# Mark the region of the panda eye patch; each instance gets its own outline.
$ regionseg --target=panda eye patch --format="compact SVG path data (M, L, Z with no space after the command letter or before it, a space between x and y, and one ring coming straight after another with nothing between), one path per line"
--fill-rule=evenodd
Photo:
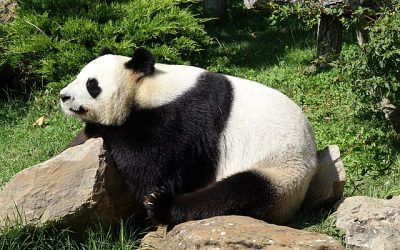
M89 78L87 81L86 85L88 93L94 98L95 98L100 94L102 90L98 85L98 81L94 78Z

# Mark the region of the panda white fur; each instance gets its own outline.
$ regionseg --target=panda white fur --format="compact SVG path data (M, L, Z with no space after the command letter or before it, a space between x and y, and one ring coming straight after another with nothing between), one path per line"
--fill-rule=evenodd
M119 173L126 182L129 189L143 205L147 213L157 223L173 225L186 221L221 215L243 215L257 218L274 223L285 223L300 206L316 169L316 150L314 137L309 122L299 107L287 97L278 91L249 80L209 72L203 69L189 66L157 64L149 51L139 47L131 57L112 55L108 49L103 49L99 57L85 66L73 82L60 92L61 105L64 112L86 122L85 128L70 145L80 144L92 137L102 137Z

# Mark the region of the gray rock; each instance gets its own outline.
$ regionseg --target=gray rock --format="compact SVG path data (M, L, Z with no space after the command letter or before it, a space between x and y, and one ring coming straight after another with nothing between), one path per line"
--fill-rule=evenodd
M137 204L129 194L125 186L113 167L109 154L104 150L102 138L89 140L84 144L66 150L59 155L47 161L26 169L15 175L8 183L0 193L0 228L6 223L38 223L65 222L74 227L93 222L112 223L118 218L130 216L136 208Z
M165 250L186 249L286 249L343 249L340 243L336 240L329 236L295 229L287 227L268 224L262 221L243 216L221 216L197 221L191 221L175 226L172 230L167 233L165 228L159 228L158 231L149 233L143 238L141 246L144 249L161 249Z
M3 24L10 22L15 18L15 11L17 4L18 3L14 0L0 0L0 25Z
M358 196L348 198L338 203L335 215L337 219L336 224L337 227L345 231L346 237L346 245L348 249L366 249L381 250L379 249L391 250L400 249L400 196L387 200Z
M303 204L303 209L307 210L319 207L323 205L333 205L337 201L341 199L343 195L346 176L344 167L340 157L340 151L338 145L331 145L322 150L318 151L318 169L311 182L304 201Z

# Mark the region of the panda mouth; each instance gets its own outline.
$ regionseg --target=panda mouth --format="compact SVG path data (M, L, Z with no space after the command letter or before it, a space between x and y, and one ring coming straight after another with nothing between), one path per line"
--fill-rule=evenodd
M71 108L69 110L74 113L80 115L85 114L88 110L84 108L81 106L80 105L79 109L76 110Z

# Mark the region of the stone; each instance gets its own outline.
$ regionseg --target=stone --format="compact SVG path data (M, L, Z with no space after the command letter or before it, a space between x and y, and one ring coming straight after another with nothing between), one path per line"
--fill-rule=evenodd
M176 226L168 232L165 227L157 230L148 234L142 239L141 246L144 249L228 249L327 249L343 249L340 243L332 237L326 235L305 231L295 229L287 227L274 225L248 217L242 216L221 216L195 221L190 221Z
M17 2L14 0L0 0L0 25L3 24L11 22L15 17L15 8L16 10Z
M19 223L41 223L64 222L73 227L77 227L96 222L111 224L121 218L126 218L136 211L138 204L129 193L123 182L114 168L110 157L104 148L102 138L89 139L85 144L67 149L62 153L47 161L26 169L18 173L8 182L0 193L0 228L6 224Z
M336 226L344 231L345 231L345 241L347 249L358 249L391 250L400 249L400 196L395 197L390 200L386 200L368 197L358 196L347 198L339 202L336 206L336 211L334 214L336 218Z
M340 156L340 151L338 145L331 145L320 151L319 150L317 155L318 163L318 169L311 182L302 207L303 210L308 210L317 208L321 206L327 206L329 207L342 198L344 190L346 176L344 166Z

